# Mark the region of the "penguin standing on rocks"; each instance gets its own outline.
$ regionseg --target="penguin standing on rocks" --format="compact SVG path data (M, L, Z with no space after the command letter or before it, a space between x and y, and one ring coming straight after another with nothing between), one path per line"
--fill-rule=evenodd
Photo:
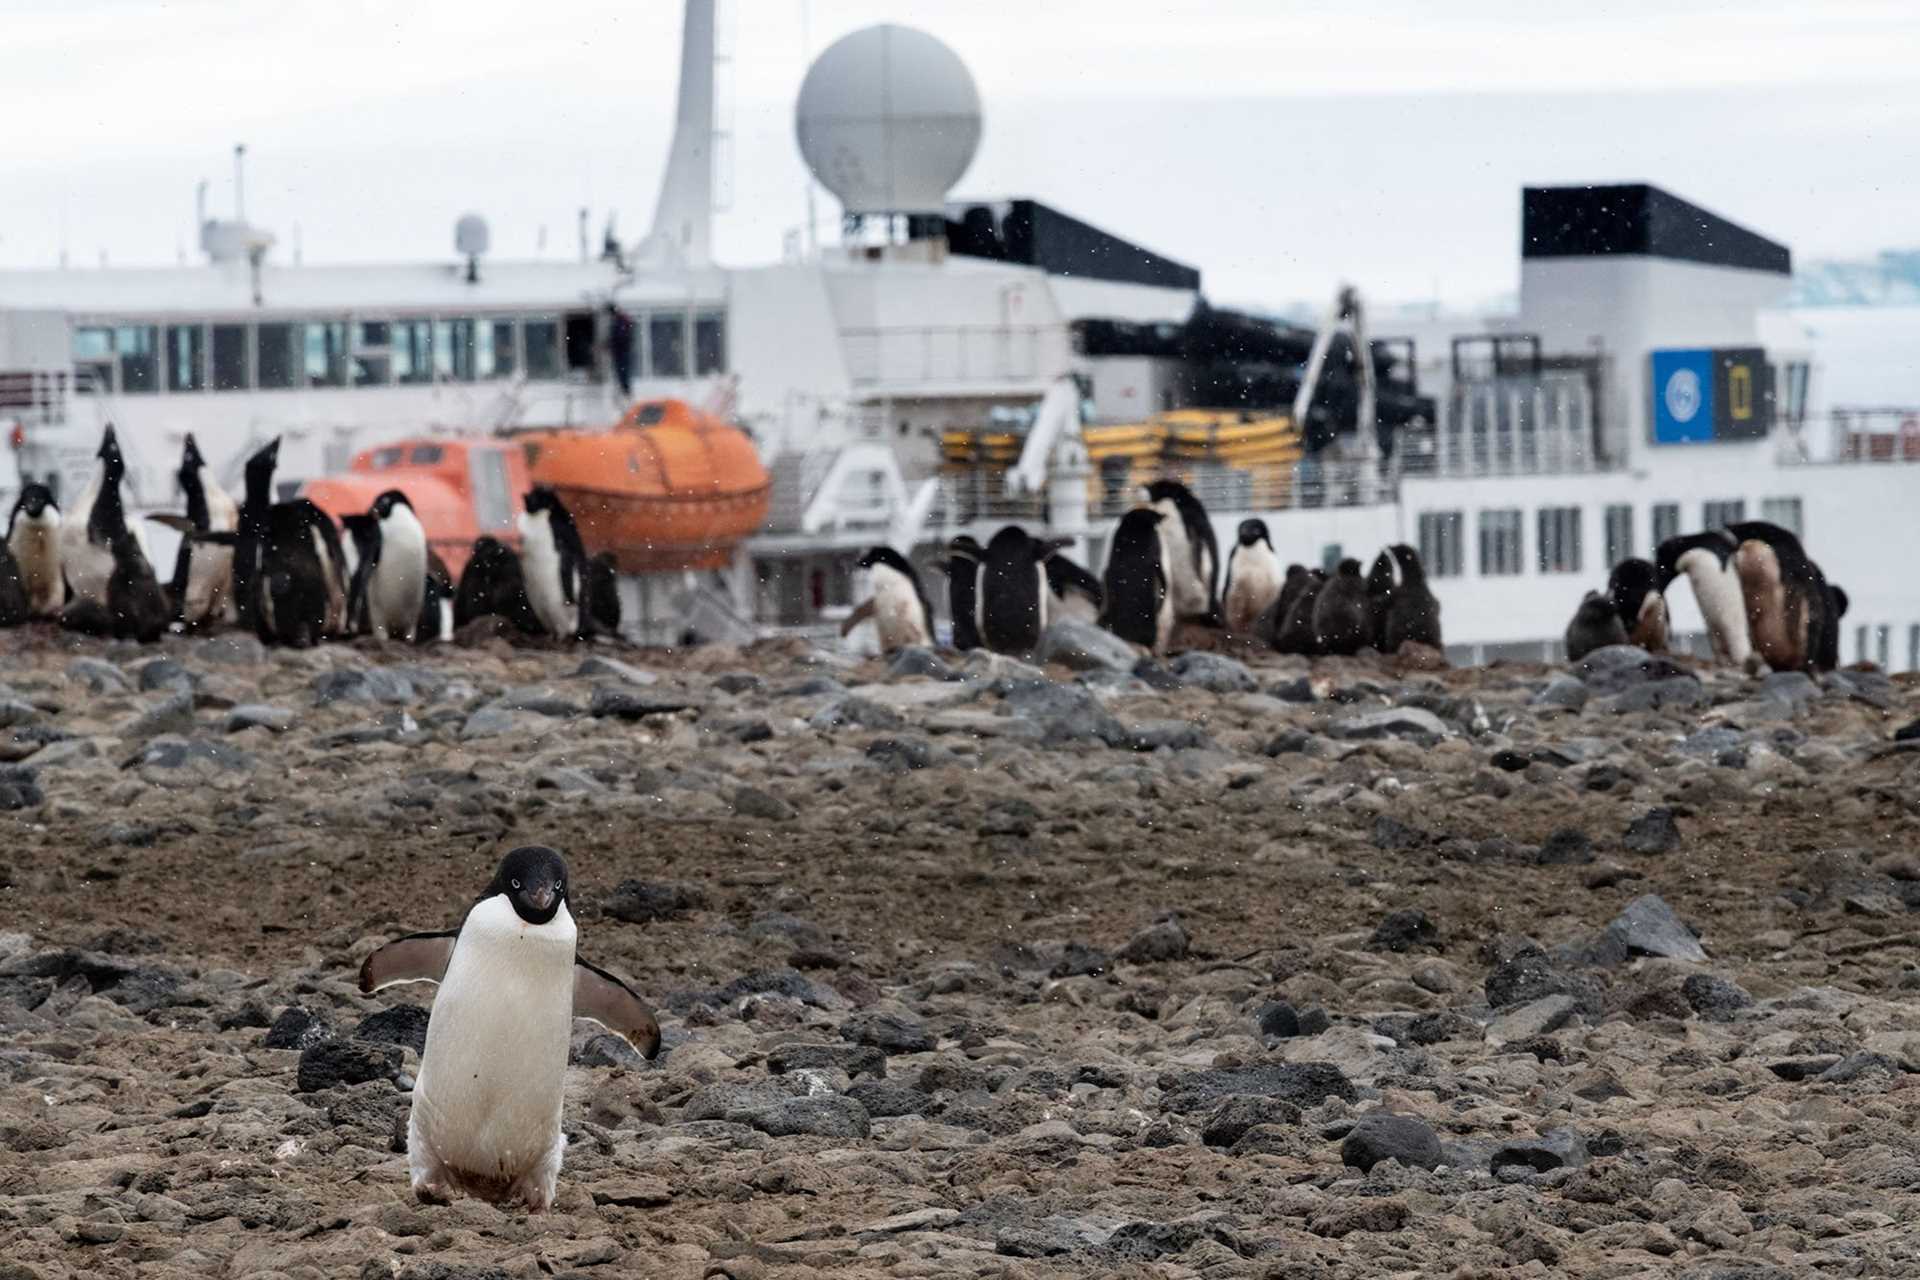
M61 514L50 490L44 484L30 483L24 486L11 514L7 537L7 546L17 567L26 597L29 615L34 618L57 618L65 602L65 585L61 565Z
M13 627L29 621L32 615L27 593L19 566L9 545L0 542L0 627Z
M1607 593L1628 633L1629 641L1653 653L1664 653L1668 645L1668 616L1665 598L1659 589L1657 571L1651 562L1637 558L1627 558L1616 565L1610 573Z
M1319 591L1314 602L1313 627L1315 643L1319 653L1351 655L1374 643L1372 603L1357 559L1348 558L1341 561L1336 571Z
M121 483L126 467L111 423L105 429L96 457L98 461L77 509L79 519L62 523L59 530L60 562L72 603L105 608L107 587L115 565L112 543L116 532L126 528Z
M1153 508L1137 508L1126 513L1117 525L1111 542L1104 577L1106 604L1102 624L1121 638L1163 655L1168 647L1176 618L1162 558L1164 543L1158 527L1168 518Z
M462 1194L498 1203L519 1202L537 1214L551 1207L567 1142L561 1127L572 1020L578 1016L598 1022L652 1059L661 1041L654 1013L624 982L577 956L577 928L568 908L569 872L563 857L550 847L525 846L508 853L458 930L403 937L369 954L360 971L359 988L368 995L400 982L438 983L410 1108L407 1152L413 1192L422 1202L442 1202Z
M869 572L873 595L846 619L841 628L841 636L848 636L861 621L872 620L882 653L910 646L931 646L933 639L932 611L919 577L911 562L890 547L879 544L866 551L857 562L858 567Z
M1174 611L1177 619L1214 623L1218 622L1217 595L1219 556L1215 534L1204 507L1187 486L1178 481L1162 479L1145 486L1144 503L1164 516L1158 528L1162 543L1162 563L1174 602Z
M427 555L427 570L421 610L416 629L416 639L421 643L450 641L455 628L454 615L455 585L448 566L439 554L429 548Z
M1246 519L1239 525L1236 544L1228 559L1221 605L1228 633L1241 634L1252 632L1261 617L1269 611L1279 596L1283 585L1282 571L1265 522L1258 519Z
M329 636L348 634L352 571L335 522L308 498L274 502L272 488L280 441L277 437L250 457L245 467L245 493L234 532L200 532L167 518L195 541L233 547L231 578L236 612L242 624L254 630L262 641L302 647L317 644Z
M1666 539L1656 551L1656 586L1663 595L1675 579L1684 575L1688 579L1708 630L1710 643L1716 660L1752 671L1757 669L1759 659L1752 649L1747 611L1739 573L1732 560L1738 545L1733 535L1721 529Z
M1595 650L1612 645L1628 644L1629 637L1612 600L1599 592L1588 591L1565 633L1565 645L1569 662L1579 662Z
M349 617L379 640L416 638L425 597L428 568L428 551L425 531L402 490L388 490L377 496L366 515L357 519L352 530L359 553L350 593Z
M1289 586L1284 588L1281 600L1277 602L1279 620L1273 646L1278 652L1312 657L1321 652L1314 627L1314 613L1319 595L1327 582L1327 575L1320 569L1307 570L1300 568L1300 578L1295 583L1293 569L1289 570Z
M520 555L528 600L546 632L556 637L569 640L581 634L582 579L587 558L584 545L570 512L553 489L538 485L525 496L525 510L518 520L522 539Z
M973 536L963 535L950 541L945 567L947 575L953 649L963 652L981 647L977 611L979 579L984 550Z
M1000 653L1025 653L1034 649L1048 624L1051 595L1043 561L1057 549L1057 544L1030 536L1020 526L1010 525L997 532L986 546L979 579L977 609L979 634L986 647Z
M229 619L232 613L232 566L236 548L182 536L177 553L170 589L177 622L190 629ZM187 434L177 477L186 498L188 522L196 532L232 532L238 529L239 507L209 472L192 433Z
M467 564L462 573L454 599L453 616L455 628L462 628L478 618L493 615L503 617L525 635L539 635L543 627L528 599L521 561L512 549L492 537L483 536L475 541Z
M1442 648L1439 602L1428 587L1417 550L1405 544L1393 544L1380 553L1369 576L1369 591L1373 596L1377 613L1377 633L1375 644L1381 653L1390 655L1398 652L1402 645L1410 641L1436 649ZM1376 591L1376 586L1385 582L1385 591Z

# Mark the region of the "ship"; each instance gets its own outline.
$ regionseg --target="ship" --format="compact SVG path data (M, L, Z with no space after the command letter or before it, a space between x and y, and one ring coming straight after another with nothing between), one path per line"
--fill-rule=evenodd
M1553 657L1581 594L1669 535L1756 517L1793 529L1849 595L1842 659L1920 670L1920 587L1886 553L1919 535L1920 411L1910 388L1851 400L1852 377L1804 311L1791 310L1792 250L1741 219L1646 182L1521 189L1518 302L1482 315L1370 307L1362 280L1306 322L1220 308L1177 246L1143 246L1038 194L963 193L984 118L971 71L936 35L886 22L847 34L811 60L794 109L801 157L842 210L836 243L797 235L780 261L728 266L713 257L715 25L712 0L688 0L682 11L676 124L649 231L632 245L582 238L578 255L515 261L490 252L484 220L463 217L443 259L354 265L288 263L237 201L231 217L200 216L202 264L0 271L0 497L32 479L78 495L103 426L117 426L136 510L176 509L173 468L188 430L231 490L247 454L279 436L283 484L343 511L396 478L445 500L444 545L510 526L521 483L555 482L580 509L590 548L616 553L635 640L833 633L861 594L860 552L883 542L930 564L950 538L1019 523L1064 540L1097 573L1114 525L1146 478L1177 475L1204 501L1224 544L1242 518L1264 518L1283 559L1318 566L1405 541L1423 556L1455 661ZM1697 644L1702 623L1685 591L1670 596L1680 641ZM674 404L702 407L728 434L682 423ZM505 479L474 480L473 461L498 457Z

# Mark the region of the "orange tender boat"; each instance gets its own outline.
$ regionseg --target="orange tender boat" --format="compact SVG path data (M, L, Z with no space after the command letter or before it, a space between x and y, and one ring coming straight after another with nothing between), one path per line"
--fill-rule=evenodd
M554 488L573 514L589 552L612 551L622 573L721 568L729 563L736 547L765 523L772 484L753 444L744 432L676 398L638 402L612 429L601 431L565 429L516 432L511 439L522 446L533 483Z
M368 511L377 495L391 488L404 492L425 529L431 549L439 553L457 581L476 539L485 534L517 547L519 540L517 518L531 483L521 450L505 440L420 437L385 444L354 455L348 472L309 481L303 493L334 518Z

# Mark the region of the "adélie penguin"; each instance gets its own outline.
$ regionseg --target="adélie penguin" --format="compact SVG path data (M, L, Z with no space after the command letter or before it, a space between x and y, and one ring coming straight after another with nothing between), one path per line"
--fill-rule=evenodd
M61 565L60 543L61 513L48 486L38 483L30 483L24 486L11 514L6 542L18 569L30 616L37 618L53 618L59 616L65 600L65 588Z
M1162 542L1162 566L1177 619L1217 623L1218 617L1216 589L1220 564L1215 534L1203 505L1187 486L1178 481L1162 479L1145 486L1144 502L1164 516L1157 529Z
M425 532L403 491L389 489L377 496L356 533L360 554L352 591L356 606L349 611L363 613L365 629L379 641L394 638L412 640L416 637L427 587L428 551Z
M841 629L842 636L848 635L861 621L872 620L881 653L891 652L907 646L930 646L933 641L932 610L919 577L912 563L891 547L877 544L861 555L856 565L868 571L873 595L847 618Z
M1237 532L1237 541L1228 558L1225 589L1222 593L1222 606L1227 632L1238 634L1250 633L1279 597L1283 583L1283 573L1265 522L1258 519L1242 520Z
M170 591L177 621L190 629L228 618L232 608L232 570L234 547L182 537L178 548ZM187 434L177 476L187 503L187 520L197 532L229 532L237 530L239 507L210 473L192 432Z
M76 510L76 520L63 522L59 532L61 567L74 604L105 606L107 586L114 567L112 544L115 533L125 528L121 488L125 465L112 424L107 424L96 454L97 462Z
M581 634L581 607L586 556L584 545L571 514L554 490L538 485L525 495L525 510L518 520L521 537L520 555L528 600L545 631L564 640Z
M439 554L429 549L427 555L427 574L415 639L421 643L452 640L455 627L455 585L448 566Z
M19 566L9 545L0 541L0 627L13 627L28 621L32 616L26 591Z
M578 957L576 925L568 908L569 873L561 853L543 846L524 846L507 854L478 900L455 931L405 936L371 953L363 964L358 985L369 994L398 983L438 982L407 1124L412 1191L422 1201L443 1201L462 1194L495 1202L520 1202L537 1214L551 1207L566 1145L561 1126L572 1019L596 1020L650 1059L659 1052L659 1029L652 1010L618 978Z

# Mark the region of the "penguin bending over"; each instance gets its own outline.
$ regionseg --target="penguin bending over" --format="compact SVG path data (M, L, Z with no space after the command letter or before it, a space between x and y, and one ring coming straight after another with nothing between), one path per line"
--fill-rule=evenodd
M1630 642L1654 653L1664 653L1668 646L1668 616L1665 598L1658 587L1658 576L1654 565L1644 559L1630 558L1621 561L1610 573L1607 594L1627 631Z
M536 616L547 633L566 640L581 634L582 575L587 560L584 545L569 511L552 488L537 486L525 496L525 509L518 521L522 539L520 555L527 597Z
M856 564L870 573L872 596L847 618L841 628L841 636L846 636L862 621L872 619L881 652L886 653L911 645L931 646L933 642L932 610L913 564L891 547L877 545L864 552Z
M577 928L568 908L569 869L557 850L528 845L509 852L456 930L403 937L369 954L360 971L359 988L366 995L403 982L438 983L407 1124L412 1191L423 1202L440 1202L461 1194L498 1202L518 1201L537 1214L552 1205L566 1144L561 1125L572 1020L578 1016L598 1022L651 1060L661 1042L655 1014L624 982L577 956Z
M17 568L26 597L29 616L36 618L55 618L60 614L65 600L64 578L61 567L61 514L50 490L43 484L31 483L24 486L11 514L6 542Z
M416 629L416 640L421 643L450 641L453 637L455 585L448 567L440 555L429 548L427 555L427 570L421 609Z
M462 573L453 601L453 616L455 628L464 627L477 618L492 615L503 617L525 635L539 635L543 627L529 602L521 562L513 550L494 538L483 536L475 541L469 560Z
M177 622L189 629L228 619L233 613L232 584L233 547L181 537L170 587ZM211 477L192 433L187 434L177 477L186 498L188 523L197 532L232 532L238 529L239 508L215 478Z
M1177 616L1162 559L1165 544L1158 529L1168 518L1154 508L1135 508L1122 516L1113 534L1104 575L1106 604L1102 624L1120 638L1148 648L1156 655L1165 654Z
M1753 671L1759 661L1752 648L1746 605L1738 571L1732 561L1738 546L1733 534L1718 529L1701 533L1674 537L1662 542L1656 552L1656 584L1662 595L1681 574L1688 578L1709 633L1709 638L1716 660Z
M1629 637L1613 601L1599 592L1588 591L1565 632L1564 640L1569 662L1579 662L1599 648L1627 644Z
M1313 605L1313 624L1314 641L1319 653L1351 655L1374 643L1372 605L1358 559L1341 560L1336 571L1319 591Z
M1048 610L1049 620L1075 619L1096 623L1106 603L1102 583L1088 570L1059 551L1047 555L1043 563L1049 593Z
M1367 580L1377 611L1377 635L1374 643L1382 654L1395 654L1409 640L1436 649L1443 648L1440 623L1440 604L1428 587L1417 550L1405 544L1393 544L1380 553ZM1376 584L1384 584L1384 590L1375 592Z
M349 615L380 641L399 637L411 641L417 637L426 592L428 556L425 532L403 491L389 489L377 496L366 515L355 519L352 531L360 553L350 592Z
M1326 585L1327 575L1320 569L1302 570L1300 578L1294 586L1290 597L1285 594L1277 604L1281 611L1274 642L1275 649L1283 653L1312 656L1321 652L1314 626L1314 613L1319 595ZM1293 581L1294 575L1290 568L1289 579Z
M1246 519L1239 525L1236 544L1229 556L1222 599L1222 610L1227 631L1236 634L1250 633L1279 598L1283 584L1283 574L1265 522L1258 519Z
M72 603L89 604L105 607L107 586L114 569L113 540L117 532L126 528L121 483L126 467L111 423L105 429L96 456L98 463L78 506L79 520L63 522L59 529L60 562Z
M1160 512L1163 518L1158 528L1162 543L1162 564L1167 576L1177 618L1218 624L1217 587L1219 556L1215 534L1204 507L1187 486L1178 481L1161 479L1145 487L1145 504Z
M981 562L985 551L971 535L963 535L950 541L945 567L948 580L949 605L952 624L952 645L955 650L963 652L981 647L978 625L978 592Z
M1776 670L1831 669L1821 667L1822 656L1830 650L1837 656L1839 618L1824 575L1793 533L1771 522L1755 521L1730 524L1727 529L1738 545L1731 561L1740 581L1751 639L1757 655Z

